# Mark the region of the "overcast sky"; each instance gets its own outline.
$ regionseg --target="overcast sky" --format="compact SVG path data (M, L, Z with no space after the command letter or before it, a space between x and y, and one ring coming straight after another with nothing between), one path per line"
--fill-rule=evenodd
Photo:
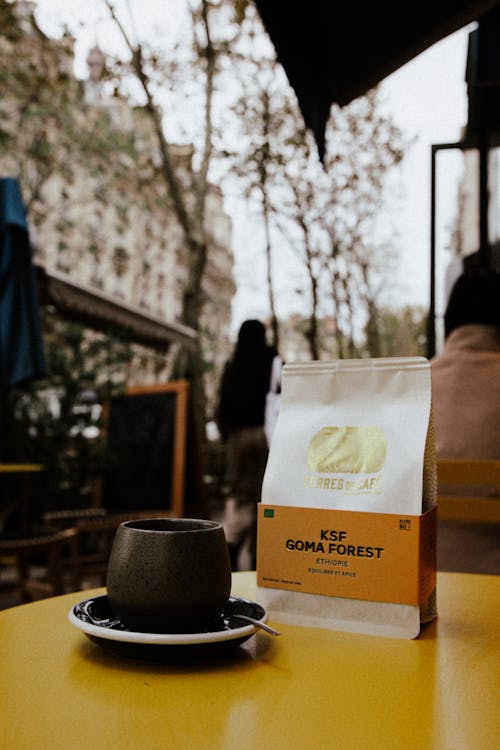
M402 250L401 279L412 299L423 304L428 304L430 237L431 144L458 142L467 120L467 92L465 76L468 36L474 24L444 39L386 79L381 86L387 102L387 107L402 130L416 141L406 156L401 172L401 181L405 196L397 222ZM461 155L453 151L439 154L437 167L438 189L437 210L439 263L442 268L450 257L444 252L449 236L449 227L456 210L456 193L462 165Z
M406 155L395 186L396 203L387 206L383 219L388 226L400 259L389 301L428 305L430 238L430 144L453 142L460 139L461 129L467 121L467 99L465 72L468 34L472 26L445 38L382 82L383 103L407 137L416 139ZM76 75L85 76L85 59L88 48L97 42L105 49L113 49L112 28L102 0L38 0L38 17L46 33L58 35L61 20L70 21L73 34L77 30L76 61ZM266 296L263 290L265 268L255 263L255 255L248 250L249 222L237 221L234 230L235 271L238 291L234 304L234 327L247 317L266 317L268 313ZM132 7L137 32L140 36L155 33L155 26L176 36L184 21L180 9L184 0L123 0L117 4L125 12L128 7ZM460 174L460 160L449 153L440 164L438 172L443 188L439 195L438 205L439 239L438 250L445 248L455 207L457 181ZM285 273L281 272L278 287L279 313L285 314L292 298L287 293L300 271L288 263ZM443 250L438 257L440 269L444 268L449 256ZM75 27L75 19L82 19L82 25ZM250 234L254 242L257 238L253 229Z

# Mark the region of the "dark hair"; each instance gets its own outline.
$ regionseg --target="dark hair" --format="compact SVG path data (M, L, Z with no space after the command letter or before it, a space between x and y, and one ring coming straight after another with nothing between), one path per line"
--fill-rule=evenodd
M500 327L500 274L492 270L475 270L463 273L454 284L446 309L444 320L446 338L457 327L469 324L480 324Z
M260 357L267 351L266 338L266 330L264 325L260 320L251 319L243 322L240 327L234 355L235 360L241 360L246 362L256 357Z
M219 402L217 410L217 419L222 435L226 436L230 430L242 427L255 426L263 426L266 397L269 386L272 360L275 348L266 344L266 328L262 322L250 319L242 323L232 358L227 362L222 375Z

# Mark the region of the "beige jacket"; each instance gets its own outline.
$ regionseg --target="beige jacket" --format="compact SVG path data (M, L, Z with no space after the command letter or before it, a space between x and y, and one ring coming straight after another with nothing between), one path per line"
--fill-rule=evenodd
M431 361L433 410L436 441L436 453L438 458L485 459L500 459L500 331L492 326L476 325L465 325L454 330L447 339L441 353Z

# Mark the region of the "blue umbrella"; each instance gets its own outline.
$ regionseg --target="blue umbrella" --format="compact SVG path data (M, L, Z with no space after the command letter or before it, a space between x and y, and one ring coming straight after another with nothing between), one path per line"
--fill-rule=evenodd
M13 386L20 386L32 380L45 377L47 373L44 353L36 283L31 253L31 248L25 208L18 182L16 178L0 178L0 391L4 391Z

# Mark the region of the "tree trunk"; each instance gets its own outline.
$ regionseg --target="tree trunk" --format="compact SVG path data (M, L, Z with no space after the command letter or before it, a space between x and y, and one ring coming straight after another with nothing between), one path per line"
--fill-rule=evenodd
M313 269L313 254L308 226L305 216L301 211L298 194L294 190L296 199L296 208L298 213L297 220L303 234L306 259L306 267L308 274L311 292L311 312L308 323L308 328L305 335L309 345L312 360L319 360L319 350L320 352L317 315L318 305L318 281Z
M258 172L259 176L259 185L261 193L265 236L265 244L267 283L270 313L271 319L272 343L278 352L279 348L279 327L275 307L272 273L272 254L270 224L270 208L268 194L268 173L267 169L271 152L269 141L270 126L271 120L270 103L268 92L264 90L262 93L263 99L263 116L262 121L263 129L264 143L260 152L261 156Z
M262 203L264 223L265 233L265 244L267 281L268 295L271 319L272 343L278 352L279 350L279 326L275 308L273 282L272 275L272 252L270 234L269 209L267 195L263 190L262 197Z
M203 448L205 444L206 402L203 378L204 372L204 363L202 343L200 339L203 302L202 283L207 260L208 242L205 231L205 206L208 187L208 172L212 148L212 102L216 55L212 42L208 17L210 4L203 0L198 11L205 35L204 43L196 41L205 62L206 88L204 125L205 129L204 149L200 170L194 181L195 202L191 210L185 199L183 188L175 172L168 144L164 135L161 113L152 95L149 80L144 68L141 45L132 43L116 14L110 0L104 0L132 55L132 66L146 96L146 108L151 118L161 154L163 176L173 203L174 211L184 234L188 263L188 279L183 291L182 308L182 322L196 331L199 335L193 349L181 349L176 359L173 375L177 378L186 378L190 383L190 397L196 442Z

